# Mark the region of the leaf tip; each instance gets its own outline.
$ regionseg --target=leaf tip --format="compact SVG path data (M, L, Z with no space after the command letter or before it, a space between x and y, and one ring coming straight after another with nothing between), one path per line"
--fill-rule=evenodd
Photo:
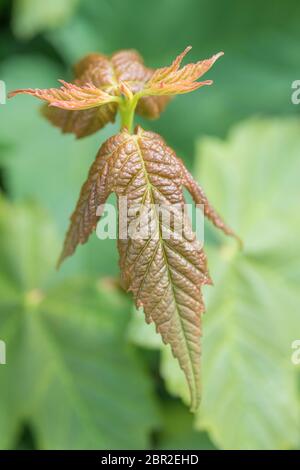
M61 265L63 262L64 259L61 254L57 261L56 266L56 270L58 271L60 269Z
M7 96L9 99L14 97L18 94L24 93L23 92L24 90L17 89L17 90L10 91L7 95Z
M185 55L193 48L191 47L193 46L189 45L184 49L183 54Z
M71 253L69 253L65 251L65 247L64 247L60 254L58 259L56 263L56 270L58 271L66 258L71 255L69 254Z

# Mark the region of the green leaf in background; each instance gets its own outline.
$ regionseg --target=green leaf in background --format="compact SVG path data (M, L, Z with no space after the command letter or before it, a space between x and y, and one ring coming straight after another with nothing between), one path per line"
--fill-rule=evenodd
M172 450L180 449L183 450L212 450L216 449L205 432L199 432L193 429L193 416L188 410L178 403L166 403L163 412L164 424L164 428L159 437L159 448L163 450L165 449Z
M56 449L147 448L150 444L150 432L159 424L157 411L147 375L134 350L126 344L124 332L129 318L129 303L108 280L96 281L90 278L72 279L59 283L55 282L54 265L57 253L57 239L52 225L40 210L29 204L20 206L7 203L0 199L0 255L1 259L0 276L0 322L1 340L5 341L7 349L7 364L0 367L0 448L11 448L15 446L24 424L29 425L40 449Z
M79 0L46 0L42 1L38 0L14 0L12 26L15 33L20 38L27 39L45 30L54 28L62 24L72 15Z
M80 12L75 16L62 27L53 31L49 31L46 35L47 40L53 45L69 66L72 66L83 57L89 53L94 51L99 52L107 51L107 45L105 39L100 31L91 24L89 17ZM103 3L98 5L103 9Z
M214 286L206 289L207 312L204 317L203 356L203 399L196 421L196 429L205 429L218 447L228 449L285 449L299 446L300 430L300 401L297 386L297 374L300 368L291 362L291 343L300 336L299 265L300 196L299 189L300 159L300 121L295 119L260 119L249 121L235 128L226 141L211 138L201 139L198 145L196 175L205 188L209 199L242 238L244 242L243 252L235 244L222 238L222 245L218 244L207 246L209 263ZM187 391L182 374L168 350L164 348L161 369L170 393L187 398ZM153 345L153 331L149 329L148 345ZM138 324L136 319L131 329L138 336Z

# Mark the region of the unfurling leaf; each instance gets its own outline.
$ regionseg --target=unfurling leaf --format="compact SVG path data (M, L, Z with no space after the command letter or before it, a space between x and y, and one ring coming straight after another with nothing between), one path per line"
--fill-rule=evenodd
M109 94L92 84L88 84L79 86L74 84L59 80L62 84L62 87L58 89L54 88L46 89L21 89L13 92L8 96L12 97L18 94L28 94L48 102L50 106L52 106L67 110L83 110L96 107L112 102L117 102L118 98Z
M145 66L141 56L136 50L122 50L113 54L110 58L99 54L90 54L81 60L74 68L76 76L80 79L81 83L94 83L96 86L111 90L111 93L122 93L122 89L125 85L130 91L133 94L139 93L144 87L146 82L150 79L154 72L154 70ZM147 97L140 98L136 110L136 112L144 117L154 119L158 117L165 108L170 99L169 97Z
M145 95L173 95L187 93L197 89L202 86L213 84L212 80L208 80L201 82L197 82L198 79L208 71L219 57L223 55L222 51L208 59L189 64L180 69L181 62L186 54L190 51L191 47L189 46L177 57L169 67L164 67L156 70L145 86L143 93Z
M211 283L202 246L196 239L187 216L183 213L184 205L183 187L185 186L192 191L192 178L185 170L181 161L159 135L138 128L134 134L124 131L110 138L102 147L84 185L76 208L71 219L71 223L60 260L73 253L78 243L84 243L95 227L100 214L97 208L102 206L111 191L117 194L120 213L120 225L124 225L124 217L126 224L126 233L120 236L118 243L123 284L127 291L132 291L137 306L143 306L147 322L154 322L165 343L170 344L172 350L186 376L190 388L192 408L196 409L199 403L201 393L200 384L200 356L201 316L204 311L204 305L201 292L202 285ZM200 202L204 204L205 214L211 217L215 223L227 233L233 233L215 214L203 195ZM127 209L125 214L121 206L123 200L127 201Z

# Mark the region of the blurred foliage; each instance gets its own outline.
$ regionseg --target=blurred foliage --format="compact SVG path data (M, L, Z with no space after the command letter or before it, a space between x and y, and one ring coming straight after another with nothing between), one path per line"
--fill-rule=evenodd
M211 258L212 274L216 287L215 292L207 297L207 308L209 312L204 325L206 338L204 342L203 375L205 393L197 425L209 429L216 442L226 448L260 448L271 449L296 447L299 443L300 431L300 403L297 388L297 374L299 370L291 361L291 344L300 331L299 311L300 243L298 234L300 227L300 197L298 176L300 172L300 120L253 120L234 129L225 143L215 139L208 139L200 142L198 149L200 160L195 172L203 181L211 198L226 218L230 220L243 239L244 247L240 254L233 246L221 246Z
M16 36L23 38L29 38L42 31L60 26L62 24L70 17L74 10L78 0L53 0L45 2L42 2L38 0L14 0L12 26Z
M206 230L211 270L215 285L207 291L207 313L204 320L203 359L203 402L193 430L193 417L172 395L185 395L181 373L164 348L159 371L155 351L145 355L141 348L148 344L158 348L161 341L144 322L142 312L134 313L128 334L131 307L129 301L107 278L118 273L115 240L98 241L95 236L56 274L54 267L67 223L90 164L102 141L117 130L117 124L81 141L62 135L39 116L39 104L29 97L20 97L0 107L0 184L10 202L0 199L0 337L8 343L8 364L0 367L0 448L213 448L277 448L300 447L299 391L296 387L297 368L290 363L290 344L299 334L299 297L296 288L299 277L299 193L298 189L300 142L300 123L295 119L253 120L236 128L226 140L206 138L197 144L196 163L193 163L194 145L199 136L208 134L224 138L233 124L249 116L299 114L299 107L291 105L291 82L299 77L300 4L297 0L240 2L236 0L155 0L151 2L112 0L0 0L0 79L6 81L7 89L56 86L58 78L70 79L72 63L91 50L107 53L124 48L137 48L151 67L167 64L188 44L192 44L191 61L206 57L222 49L226 53L207 77L215 80L214 86L174 99L159 121L142 124L159 132L194 171L215 206L244 239L245 249L241 254L226 240L217 238L213 229Z

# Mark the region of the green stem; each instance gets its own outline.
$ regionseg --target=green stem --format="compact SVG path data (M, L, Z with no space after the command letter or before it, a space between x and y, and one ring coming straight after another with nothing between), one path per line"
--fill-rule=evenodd
M126 127L131 134L132 131L135 111L137 103L139 98L138 94L135 94L131 100L125 99L121 102L119 107L121 118L121 126L122 128Z

